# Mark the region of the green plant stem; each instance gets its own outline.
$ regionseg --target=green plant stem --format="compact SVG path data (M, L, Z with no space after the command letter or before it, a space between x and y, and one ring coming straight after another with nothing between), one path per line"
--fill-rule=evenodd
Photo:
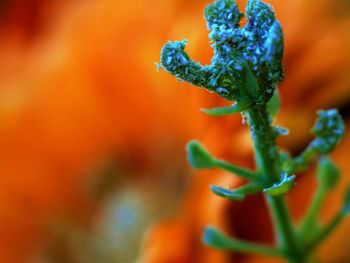
M317 223L317 216L320 211L322 205L326 194L326 190L322 187L319 186L314 196L306 215L304 219L299 228L299 230L298 234L301 239L305 241L306 241L307 237L311 235L310 230L315 229L315 227Z
M283 256L282 252L277 248L273 247L245 241L238 239L234 239L223 233L219 230L215 228L211 227L206 227L203 238L203 242L209 246L219 249L239 251L240 252L253 253L266 255L268 256L279 257Z
M311 251L317 247L324 239L328 237L330 233L332 233L335 228L337 227L344 217L344 213L340 212L330 221L332 222L329 223L322 229L318 232L306 247L306 250Z
M249 124L252 137L254 144L256 164L259 172L262 176L265 184L268 186L279 180L279 171L278 152L275 143L275 139L267 110L266 105L254 105L251 109L247 111ZM265 194L265 198L270 209L275 227L275 232L279 247L284 251L286 259L291 263L301 263L305 260L299 248L292 222L286 205L283 196L274 197Z
M278 249L271 247L256 244L236 239L232 239L231 241L227 243L227 247L228 249L233 250L239 252L253 253L265 255L267 256L278 257L282 256L282 253Z
M259 175L256 173L241 167L228 163L222 160L216 159L214 161L214 165L217 167L225 170L228 171L237 175L253 181L258 181L259 179Z

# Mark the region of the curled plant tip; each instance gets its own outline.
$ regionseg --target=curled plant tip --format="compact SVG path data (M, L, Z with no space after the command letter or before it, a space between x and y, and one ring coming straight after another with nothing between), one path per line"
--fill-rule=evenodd
M249 20L250 21L254 21L255 25L261 27L262 32L267 29L270 28L274 21L275 17L270 7L270 5L260 2L262 1L256 0L249 0L246 7L246 13Z
M270 5L262 2L258 0L249 0L247 5L246 10L247 17L249 22L244 29L244 33L249 32L251 40L253 39L257 42L263 46L264 50L262 60L270 62L281 59L283 54L283 36L282 29L278 21L275 20L275 16L272 10ZM260 55L260 52L256 53L254 54Z
M220 0L216 1L208 6L207 7L204 12L204 16L207 22L207 28L210 30L214 30L218 27L235 28L238 26L240 21L243 16L239 11L235 1L229 0Z
M350 185L348 185L344 196L344 201L343 205L342 212L343 215L347 215L350 214Z
M182 41L168 42L161 51L161 66L179 79L200 87L204 87L209 91L214 92L228 100L238 100L245 96L249 96L255 102L267 102L273 95L278 83L283 77L283 71L281 63L283 52L283 35L281 27L269 5L256 0L249 2L247 9L248 23L241 29L239 24L242 17L234 0L218 0L206 7L204 15L207 22L207 27L211 31L209 35L214 49L214 54L210 65L202 66L192 60L184 50L186 42Z
M335 146L339 143L344 134L345 130L345 126L341 116L336 109L331 109L329 110L320 110L318 113L318 117L316 121L315 125L312 130L312 132L316 137L309 147L314 150L322 154L327 154L333 150Z
M340 174L339 170L336 166L328 157L324 156L320 158L317 171L318 179L321 188L322 188L327 191L334 189L334 188L337 184L339 180Z
M278 63L282 60L283 54L283 49L284 45L283 40L283 35L282 28L279 22L275 21L270 28L268 33L268 37L265 42L264 45L266 49L265 60L266 61L270 61L271 65L269 66L273 67L277 67L273 69L276 70L277 75L276 76L271 76L269 77L274 77L278 79L279 77L283 77L282 72L277 71L281 69L281 65Z
M293 188L295 184L294 179L295 179L295 175L290 176L289 177L287 173L285 174L284 174L281 181L274 184L270 187L263 189L263 192L269 195L274 196L278 196L284 194Z
M284 44L282 28L280 24L276 19L270 5L264 3L258 0L250 0L247 5L246 10L248 20L248 24L242 29L242 33L246 36L248 40L245 54L245 58L253 64L252 68L255 75L265 87L268 87L264 91L266 96L269 98L274 94L275 87L283 78L283 68L281 62L283 55Z
M268 5L259 1L250 1L246 10L248 19L248 23L242 28L239 27L239 22L242 16L239 12L237 7L235 1L223 0L219 0L208 6L205 12L208 28L212 32L208 35L213 42L214 56L212 60L212 64L215 68L220 69L220 73L228 80L231 78L230 82L233 87L237 84L244 86L245 73L242 62L246 63L249 70L251 70L255 78L259 80L260 90L259 97L251 92L246 86L242 89L258 100L266 101L273 95L276 85L283 77L283 72L281 64L281 60L283 52L283 36L281 27L279 27L280 33L278 34L278 26L274 26L275 22L279 25L274 16L273 12ZM262 93L264 97L260 97Z
M226 107L221 107L210 109L201 109L201 111L209 115L214 116L221 116L228 115L236 113L239 113L248 109L252 104L251 100L247 98L243 98L238 102L230 106Z
M208 77L210 73L206 68L201 66L199 63L195 63L184 50L186 45L187 41L183 40L184 41L179 41L169 42L165 44L161 52L161 67L170 73L174 75L177 79L191 83L193 85L201 87L205 85L208 81Z
M219 196L227 199L233 201L244 201L242 200L246 197L245 196L244 194L237 193L236 194L234 190L226 189L218 186L212 185L208 186L210 187L211 191L215 194Z
M312 132L316 137L308 146L302 153L301 155L295 158L291 167L292 172L304 171L307 167L309 163L313 162L319 155L326 155L330 153L335 147L339 143L343 136L345 131L345 126L342 118L339 113L337 109L332 109L328 110L322 110L318 111L318 117L314 126Z
M190 163L192 167L199 169L211 168L215 167L215 163L213 158L209 152L197 141L193 140L188 143L186 147L187 155L188 162Z

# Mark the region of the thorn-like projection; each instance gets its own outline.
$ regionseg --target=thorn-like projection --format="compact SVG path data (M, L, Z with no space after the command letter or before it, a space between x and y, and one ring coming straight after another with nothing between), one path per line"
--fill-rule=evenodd
M236 193L234 190L228 189L221 187L213 185L210 185L210 188L213 193L217 195L232 201L244 201L242 200L246 197L245 196L244 194Z
M244 98L230 106L226 107L219 107L211 109L201 109L201 111L209 115L214 116L221 116L228 115L241 112L246 110L252 105L252 101L251 100L247 98Z
M243 201L244 198L248 195L256 194L262 190L262 188L259 184L255 183L249 183L233 190L213 185L210 185L210 188L213 193L229 200L238 201Z

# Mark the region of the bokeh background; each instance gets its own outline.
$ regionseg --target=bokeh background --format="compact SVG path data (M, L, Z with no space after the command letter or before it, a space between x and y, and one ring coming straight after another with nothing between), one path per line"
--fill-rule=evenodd
M252 149L248 131L240 116L211 118L199 112L199 108L228 104L214 95L176 80L162 71L158 73L154 63L159 61L159 50L167 40L189 39L188 52L197 60L208 64L212 54L202 13L209 0L29 0L0 0L0 262L7 263L96 263L217 263L240 262L277 262L272 259L206 249L200 242L202 228L207 224L218 226L233 236L266 243L273 242L272 228L261 196L250 197L242 203L230 203L211 194L207 186L211 183L233 187L241 184L241 180L220 171L195 172L186 164L184 147L187 141L194 138L201 140L215 155L240 164L253 167ZM286 47L284 60L286 76L280 87L283 105L276 122L290 128L291 134L278 142L295 155L313 138L309 135L317 109L338 108L348 124L350 119L350 2L346 0L271 0L278 17L284 26ZM350 179L350 132L331 156L339 166L343 175L340 185L327 199L321 218L325 223L339 208L345 186ZM331 238L327 239L318 252L320 262L350 262L350 219L343 222ZM288 199L296 223L305 210L315 186L314 169L298 178L298 184L289 195ZM242 11L246 1L238 1Z

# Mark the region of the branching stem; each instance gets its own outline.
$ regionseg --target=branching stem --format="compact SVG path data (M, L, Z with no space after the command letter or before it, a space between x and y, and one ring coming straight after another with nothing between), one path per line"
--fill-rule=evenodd
M235 174L237 175L253 181L258 181L260 177L257 173L241 167L228 163L222 160L215 159L214 162L215 166Z
M324 188L320 187L318 187L305 217L299 228L298 234L300 238L304 238L313 233L310 233L313 228L314 230L317 224L317 219L318 213L319 213L325 198L326 192Z

